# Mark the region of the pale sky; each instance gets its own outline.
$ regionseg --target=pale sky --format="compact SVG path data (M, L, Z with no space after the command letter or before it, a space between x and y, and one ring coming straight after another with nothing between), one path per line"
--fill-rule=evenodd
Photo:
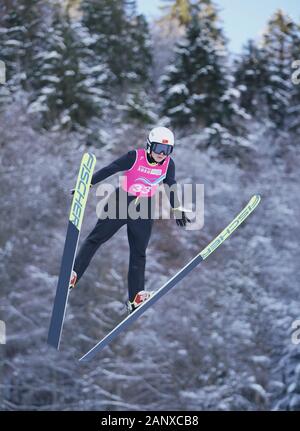
M224 24L225 35L230 39L229 44L231 51L236 53L240 52L243 45L250 38L256 39L263 31L269 18L277 9L281 8L300 24L300 0L215 0L215 4L219 7L220 13L220 17ZM161 0L137 0L138 7L140 12L145 14L149 19L160 16L161 12L158 6L167 4Z

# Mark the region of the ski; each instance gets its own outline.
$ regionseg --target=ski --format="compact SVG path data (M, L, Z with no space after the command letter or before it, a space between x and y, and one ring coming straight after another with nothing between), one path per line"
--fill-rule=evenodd
M109 343L122 331L135 321L150 307L156 302L179 282L201 262L204 260L223 243L254 210L257 206L261 199L259 195L254 195L245 207L224 230L197 255L174 276L159 289L144 303L122 321L109 333L89 351L85 355L80 358L80 361L88 361L90 360Z
M59 350L59 347L69 292L69 284L73 268L82 223L88 195L92 177L96 161L96 158L93 154L85 153L82 159L79 171L72 201L68 224L60 270L56 292L51 319L48 335L48 344Z

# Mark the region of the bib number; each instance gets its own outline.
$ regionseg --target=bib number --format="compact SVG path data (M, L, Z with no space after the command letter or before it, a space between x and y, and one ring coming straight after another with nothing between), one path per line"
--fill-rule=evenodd
M142 195L147 196L150 194L152 188L151 186L147 186L140 184L133 184L130 188L129 192L133 193L137 193Z

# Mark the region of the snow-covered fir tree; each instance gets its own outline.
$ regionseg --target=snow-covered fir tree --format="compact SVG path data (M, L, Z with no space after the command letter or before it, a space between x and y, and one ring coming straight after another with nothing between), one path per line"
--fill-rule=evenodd
M131 41L131 48L128 53L128 62L131 66L131 71L128 72L131 76L130 80L134 83L146 85L150 78L149 74L152 61L152 45L149 32L149 28L148 23L144 15L140 14L132 17L130 21L130 25L128 29Z
M132 45L131 49L128 53L128 63L132 65L131 70L128 75L128 85L126 91L125 109L126 117L131 120L136 120L141 123L150 123L158 119L154 113L155 109L150 91L153 87L153 81L150 74L152 63L152 42L150 38L148 23L144 16L136 14L136 2L134 1L132 13L128 14L130 25L128 30Z
M96 61L90 46L93 42L87 30L79 22L71 22L69 16L60 9L56 9L50 31L43 40L45 47L43 51L38 53L35 59L37 70L35 76L35 89L29 109L31 113L40 113L42 117L42 123L45 128L60 127L74 128L78 125L86 125L92 116L100 116L102 107L106 103L104 87L108 79L107 68L99 56Z
M112 89L116 84L125 89L131 84L140 83L144 82L148 77L148 69L151 62L151 59L148 27L144 17L135 13L136 7L136 2L132 0L83 0L81 6L83 23L88 28L95 39L95 41L92 47L95 55L99 55L105 59L112 73L111 85Z
M282 10L278 10L273 16L268 23L267 29L263 37L263 47L267 61L268 75L268 79L265 85L264 92L266 96L268 109L270 118L278 127L284 127L286 122L292 90L292 82L291 80L292 70L291 66L293 61L292 54L294 41L292 36L295 31L295 23Z
M267 117L280 129L288 127L297 130L298 116L300 111L299 100L299 87L293 83L292 79L293 71L292 65L296 60L300 59L300 36L299 25L294 22L291 18L279 9L270 19L262 38L261 43L257 44L250 40L240 58L236 61L235 68L235 75L236 85L241 93L240 104L245 110L258 119Z
M173 64L167 70L161 81L161 94L163 98L163 108L162 113L170 119L174 125L181 126L189 124L198 124L204 126L209 126L213 124L219 124L233 131L238 131L236 117L245 116L244 112L238 108L237 102L239 97L239 92L232 87L233 77L228 73L227 62L226 40L218 23L217 12L213 3L208 0L199 3L191 9L192 18L186 27L186 37L176 45L175 58Z
M33 59L39 49L39 37L43 23L41 18L44 5L43 0L16 0L12 2L1 2L0 7L0 59L5 62L6 68L7 87L12 93L21 85L26 90L31 90L31 80L33 63Z
M263 91L268 78L267 59L264 50L258 47L256 43L251 39L244 48L242 55L235 63L235 84L237 88L241 93L240 104L248 113L257 118L261 117L262 111L265 107L266 102L266 98Z
M5 76L6 80L5 85L0 85L0 110L9 105L14 100L15 94L21 88L27 92L32 91L32 80L34 64L33 58L40 49L39 40L39 36L45 26L44 11L48 8L43 0L8 0L0 3L0 59L5 65Z
M291 91L290 104L287 115L288 115L287 124L288 129L297 134L300 129L300 124L299 120L300 116L300 25L295 22L291 32L291 38L292 42L291 47L291 73L292 87Z

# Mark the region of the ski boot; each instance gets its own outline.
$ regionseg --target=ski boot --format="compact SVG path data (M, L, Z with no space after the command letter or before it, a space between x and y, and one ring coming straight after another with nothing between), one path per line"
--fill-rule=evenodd
M73 269L72 273L69 286L69 290L73 289L75 286L77 279L77 274Z
M150 298L153 294L155 292L148 292L144 290L139 292L135 295L135 296L134 300L132 302L128 300L126 303L128 314L130 314L137 308Z

